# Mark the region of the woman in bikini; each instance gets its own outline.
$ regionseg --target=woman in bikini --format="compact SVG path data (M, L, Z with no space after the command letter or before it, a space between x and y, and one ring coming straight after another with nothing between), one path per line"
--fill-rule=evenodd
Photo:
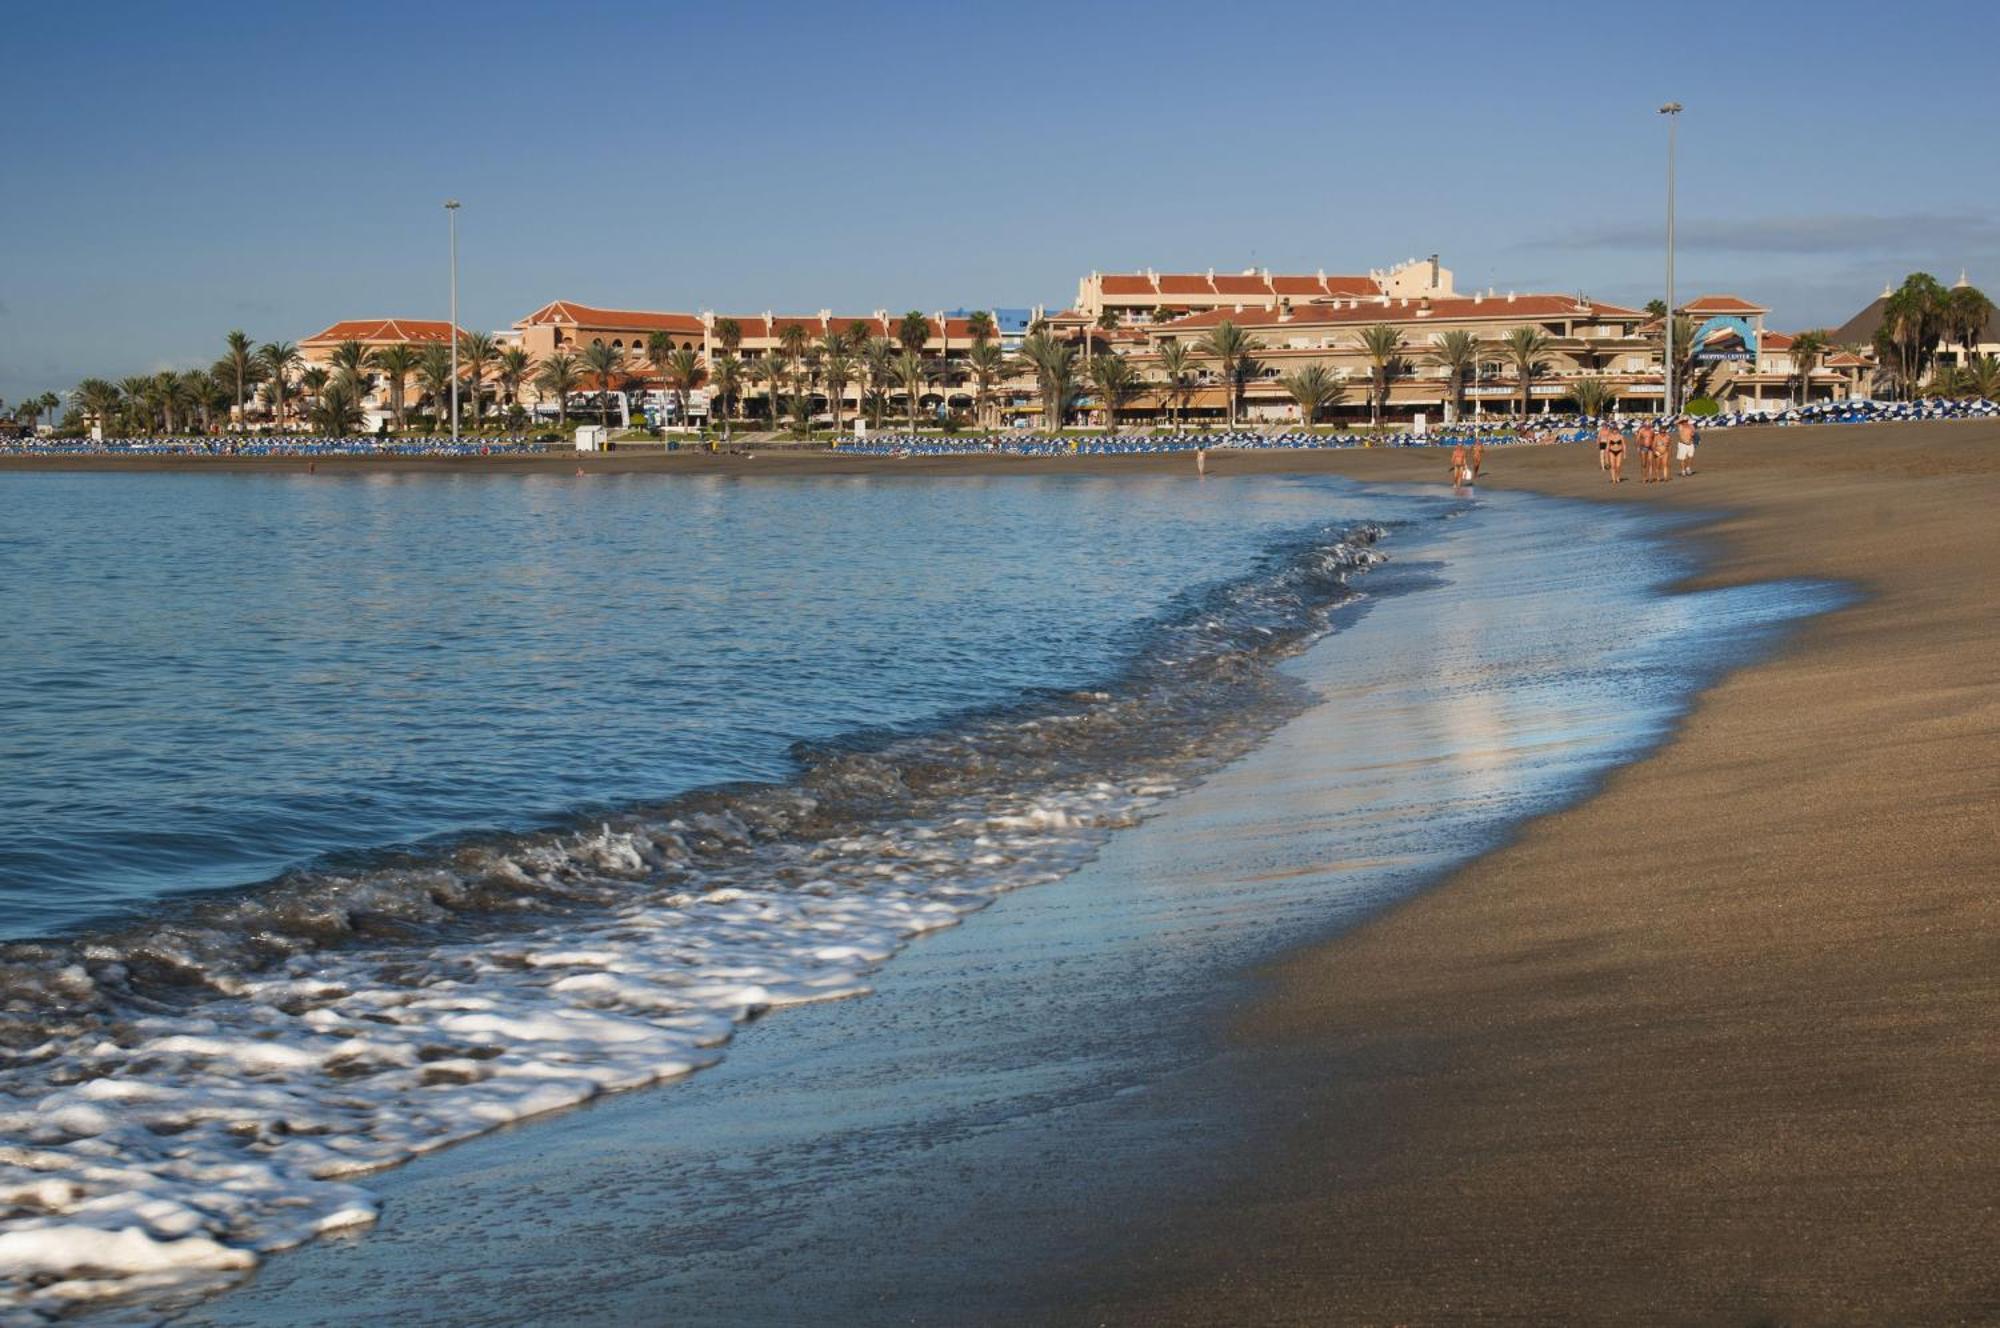
M1614 484L1622 482L1621 470L1623 457L1626 449L1625 436L1620 432L1614 430L1604 449L1608 461L1610 482Z

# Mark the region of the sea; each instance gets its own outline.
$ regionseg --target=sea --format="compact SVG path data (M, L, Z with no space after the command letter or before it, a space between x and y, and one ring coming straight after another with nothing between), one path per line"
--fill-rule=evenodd
M1321 892L1241 890L1265 947L1365 915L1660 741L1703 684L1836 594L1810 585L1673 595L1699 557L1673 522L1552 500L1353 485L1331 477L1043 476L773 478L29 473L0 480L0 1108L0 1311L31 1321L98 1304L174 1307L239 1282L280 1251L378 1220L381 1172L476 1135L716 1066L743 1026L785 1008L867 997L916 938L962 923L1023 887L1068 888L1079 871L1317 713L1316 743L1348 762L1324 786L1370 788L1400 769L1396 804L1313 841L1381 869ZM1427 686L1453 699L1421 711L1423 752L1372 723ZM1130 943L1119 927L1069 927L1072 960ZM1368 636L1379 604L1429 632ZM870 1003L858 1001L829 1054L866 1033ZM1249 958L1217 935L1207 962ZM1353 718L1324 726L1331 695Z

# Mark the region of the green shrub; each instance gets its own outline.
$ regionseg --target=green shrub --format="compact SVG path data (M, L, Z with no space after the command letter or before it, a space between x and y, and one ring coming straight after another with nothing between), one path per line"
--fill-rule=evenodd
M1706 397L1697 397L1685 402L1683 410L1687 415L1701 417L1712 417L1721 414L1721 408L1714 399Z

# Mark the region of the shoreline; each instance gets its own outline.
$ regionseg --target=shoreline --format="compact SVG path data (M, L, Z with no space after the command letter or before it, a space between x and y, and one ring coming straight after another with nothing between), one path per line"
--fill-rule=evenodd
M1075 1319L1109 1323L1546 1321L1801 1322L1988 1321L2000 1314L1990 1273L2000 1181L2000 987L1990 978L2000 846L1993 771L2000 740L2000 601L1984 571L2000 551L2000 429L1863 428L1712 437L1693 482L1605 486L1581 448L1491 453L1489 486L1692 510L1705 566L1682 590L1806 576L1855 586L1857 601L1802 626L1772 656L1720 679L1655 754L1614 772L1588 801L1527 824L1516 839L1349 934L1290 956L1263 974L1267 988L1234 1022L1209 1072L1230 1077L1263 1124L1224 1184L1173 1210L1146 1256L1098 1268ZM1409 459L1369 457L1366 470L1394 473Z

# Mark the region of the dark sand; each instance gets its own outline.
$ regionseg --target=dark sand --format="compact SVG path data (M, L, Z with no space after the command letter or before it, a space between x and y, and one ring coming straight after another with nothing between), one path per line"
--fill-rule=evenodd
M1259 1126L1222 1181L1164 1216L1151 1250L1029 1294L1071 1306L1078 1321L1125 1323L1429 1323L1454 1321L1920 1323L2000 1322L2000 591L2000 426L1960 423L1718 432L1702 450L1703 475L1668 485L1604 485L1588 447L1514 448L1489 452L1488 486L1714 511L1712 582L1805 576L1851 583L1860 602L1808 625L1773 659L1733 675L1708 693L1673 741L1576 808L1532 823L1514 843L1358 930L1279 965L1212 1063ZM1013 459L613 456L583 460L585 470L753 474L1192 471L1189 458ZM1324 470L1371 480L1442 479L1442 452L1214 454L1216 472ZM518 462L319 462L319 471L575 471L568 457ZM135 468L304 470L305 462L195 462Z

